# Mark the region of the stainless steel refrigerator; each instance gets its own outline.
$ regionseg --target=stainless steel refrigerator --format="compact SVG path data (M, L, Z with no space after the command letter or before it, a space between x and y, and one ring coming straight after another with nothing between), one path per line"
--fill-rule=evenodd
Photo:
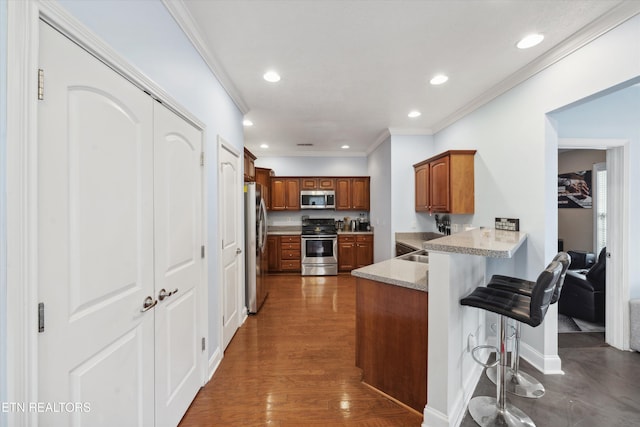
M245 269L246 303L249 314L254 314L259 311L268 294L264 277L267 267L266 243L267 239L267 213L261 184L248 181L245 185Z

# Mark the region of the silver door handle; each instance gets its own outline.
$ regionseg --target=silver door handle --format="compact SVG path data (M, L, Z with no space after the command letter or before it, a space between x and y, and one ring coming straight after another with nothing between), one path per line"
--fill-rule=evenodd
M238 248L236 250L236 254L238 254L242 253L242 249Z
M170 292L167 292L164 288L160 290L158 297L159 300L162 301L166 298L171 296L172 295L177 293L179 289L177 288Z
M146 297L143 303L143 307L141 310L141 312L145 312L149 310L155 306L158 302L159 301L155 300L150 296L149 296L147 297Z

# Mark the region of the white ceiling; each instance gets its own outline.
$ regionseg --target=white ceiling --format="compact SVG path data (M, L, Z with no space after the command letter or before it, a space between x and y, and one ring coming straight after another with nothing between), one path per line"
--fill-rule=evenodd
M236 103L255 126L245 128L245 146L258 156L273 155L362 155L376 146L389 133L432 133L437 131L638 12L639 1L593 0L390 0L382 1L346 0L184 0L177 5L165 0L170 10L194 42ZM541 32L546 37L541 44L528 50L519 50L514 46L520 38L531 32ZM269 69L276 69L283 77L279 83L267 83L261 76ZM450 81L440 86L431 86L428 81L437 73L447 73ZM412 119L406 115L413 109L423 112L420 117ZM340 150L343 143L350 146L350 150ZM266 150L259 147L263 142L270 146ZM310 147L300 147L296 144L314 144Z

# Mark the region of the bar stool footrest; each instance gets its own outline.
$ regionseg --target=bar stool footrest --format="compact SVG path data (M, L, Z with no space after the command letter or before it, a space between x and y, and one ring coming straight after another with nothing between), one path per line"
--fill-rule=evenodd
M490 368L495 367L500 363L500 351L497 347L490 345L478 345L472 349L471 354L473 359L479 364L486 368ZM491 349L495 351L496 355L496 359L493 363L489 364L482 361L476 357L476 352L483 349Z

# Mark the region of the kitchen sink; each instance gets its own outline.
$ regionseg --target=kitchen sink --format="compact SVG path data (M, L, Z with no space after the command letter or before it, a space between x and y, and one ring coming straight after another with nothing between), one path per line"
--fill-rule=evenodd
M398 257L398 259L410 261L415 262L428 263L428 253L424 250L414 252Z

